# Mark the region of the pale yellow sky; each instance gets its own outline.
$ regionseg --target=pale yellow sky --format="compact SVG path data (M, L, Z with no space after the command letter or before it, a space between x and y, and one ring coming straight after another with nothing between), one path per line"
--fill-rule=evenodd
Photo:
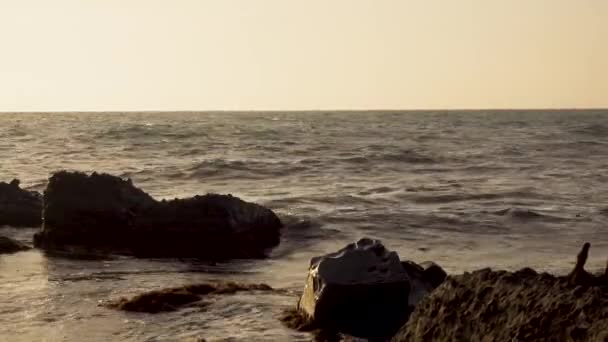
M0 0L0 111L109 110L151 110L352 109L598 107L608 107L608 0L226 0Z

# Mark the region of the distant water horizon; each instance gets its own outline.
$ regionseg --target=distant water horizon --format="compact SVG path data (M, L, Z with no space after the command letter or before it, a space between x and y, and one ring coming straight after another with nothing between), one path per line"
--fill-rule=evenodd
M364 236L379 239L403 259L435 261L452 274L488 267L513 270L525 267L561 274L569 271L583 242L591 242L588 270L604 269L608 252L608 109L516 110L431 110L287 111L253 111L103 112L1 113L0 118L0 182L18 178L26 189L44 191L49 175L62 169L89 172L105 172L129 179L157 199L183 197L211 192L228 193L273 209L286 224L281 243L266 260L230 262L212 266L190 261L170 260L139 260L122 257L99 261L70 260L43 255L36 250L0 257L0 336L12 341L42 340L106 341L108 336L121 341L183 341L193 337L278 341L284 340L307 341L311 337L284 328L276 319L282 310L295 305L295 295L303 286L310 257L336 250ZM127 314L97 306L100 301L181 284L219 279L266 283L295 294L239 295L219 299L204 310L189 309L161 315ZM30 244L35 229L0 228L0 232Z
M119 113L141 114L146 113L161 114L174 114L179 113L186 114L199 113L197 114L230 113L255 113L259 114L264 113L317 113L321 112L332 113L401 113L405 114L410 113L430 113L442 112L451 113L482 112L491 113L514 112L537 112L541 113L552 112L600 112L605 113L608 109L603 107L590 107L554 108L550 107L544 108L535 108L515 107L513 108L431 108L407 109L374 108L372 109L346 109L342 108L332 109L253 109L245 110L241 109L237 110L229 109L185 109L175 110L165 109L161 110L147 109L106 110L36 110L38 111L4 110L0 111L0 115L5 114L75 114L79 113L86 114Z

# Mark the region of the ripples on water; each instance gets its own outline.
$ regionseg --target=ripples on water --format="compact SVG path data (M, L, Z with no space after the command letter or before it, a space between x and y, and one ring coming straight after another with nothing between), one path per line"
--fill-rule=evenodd
M133 178L136 184L160 199L210 192L228 193L272 207L288 225L281 244L267 261L238 261L213 267L192 261L115 259L109 260L70 260L44 256L35 250L0 257L0 338L12 341L108 341L186 341L198 337L243 340L309 340L309 336L290 332L275 320L283 308L294 306L296 295L279 294L265 295L242 294L214 298L208 307L155 315L121 313L99 307L98 302L148 290L200 281L224 279L265 283L294 292L302 288L310 256L334 250L363 235L379 238L403 257L419 261L435 260L453 273L488 266L512 269L527 266L555 272L566 272L583 241L592 242L589 268L601 268L608 257L608 120L607 111L561 112L260 113L207 113L1 114L0 119L0 180L21 179L24 186L41 191L50 173L60 169L107 172ZM30 243L34 230L3 228L0 232Z

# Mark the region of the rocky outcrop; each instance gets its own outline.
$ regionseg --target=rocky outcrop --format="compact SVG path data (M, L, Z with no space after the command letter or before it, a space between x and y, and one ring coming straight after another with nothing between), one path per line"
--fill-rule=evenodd
M73 246L135 255L142 257L191 257L215 260L234 258L253 258L264 257L266 250L279 244L282 223L272 211L256 204L246 202L230 195L220 195L212 194L168 201L157 201L127 180L106 174L86 174L61 171L51 177L44 195L43 230L34 237L35 246L51 250L68 250Z
M283 322L294 329L305 330L319 329L327 332L342 333L358 337L376 339L385 339L393 335L408 317L412 300L420 300L417 296L426 294L433 288L421 278L424 271L422 267L413 263L402 264L397 253L387 250L380 241L364 238L336 252L313 258L310 263L306 285L297 306L297 311L288 312L283 318Z
M242 284L230 282L214 284L206 283L189 285L181 287L153 291L136 296L130 299L123 298L105 305L110 308L126 311L154 313L173 311L177 310L182 307L202 300L204 296L226 294L233 294L237 292L250 291L266 292L274 290L266 284Z
M393 342L410 341L544 341L548 340L571 341L604 341L608 339L608 269L604 275L594 276L582 269L590 247L586 243L577 259L577 265L571 274L565 277L556 277L547 273L539 274L532 269L526 268L516 272L496 271L485 269L457 276L452 276L419 303L407 322L393 339Z
M42 222L42 197L39 193L32 191L28 191L21 188L19 180L15 179L9 183L0 182L0 226L25 227L39 227Z
M4 236L0 236L0 254L8 254L26 250L30 249L31 248L19 242Z

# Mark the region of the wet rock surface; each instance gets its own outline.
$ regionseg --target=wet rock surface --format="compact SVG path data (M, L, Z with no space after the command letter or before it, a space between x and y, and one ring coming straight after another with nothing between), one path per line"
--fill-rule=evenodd
M35 246L50 250L69 250L74 246L83 246L90 249L128 254L143 257L192 257L213 260L236 258L260 258L265 256L267 250L279 243L282 223L272 211L254 203L248 203L230 195L211 194L183 199L157 201L127 180L107 174L88 174L62 171L52 175L44 195L43 230L34 237Z
M6 254L15 253L21 251L28 250L31 248L19 242L4 236L0 236L0 254Z
M109 303L104 306L111 308L124 311L154 313L174 311L193 303L201 301L205 296L233 294L237 292L250 291L256 291L265 292L274 291L271 287L265 284L242 284L231 282L213 284L209 283L196 284L148 292L131 298L123 298Z
M15 179L8 183L0 181L0 226L25 227L39 227L42 222L42 197L38 192L21 189L19 180Z
M545 273L539 274L528 267L516 272L496 271L485 269L462 275L448 277L446 281L418 304L407 322L393 339L393 342L416 341L601 341L608 340L608 268L606 274L594 276L583 269L590 246L586 243L577 259L577 265L570 275L563 277L558 277Z

